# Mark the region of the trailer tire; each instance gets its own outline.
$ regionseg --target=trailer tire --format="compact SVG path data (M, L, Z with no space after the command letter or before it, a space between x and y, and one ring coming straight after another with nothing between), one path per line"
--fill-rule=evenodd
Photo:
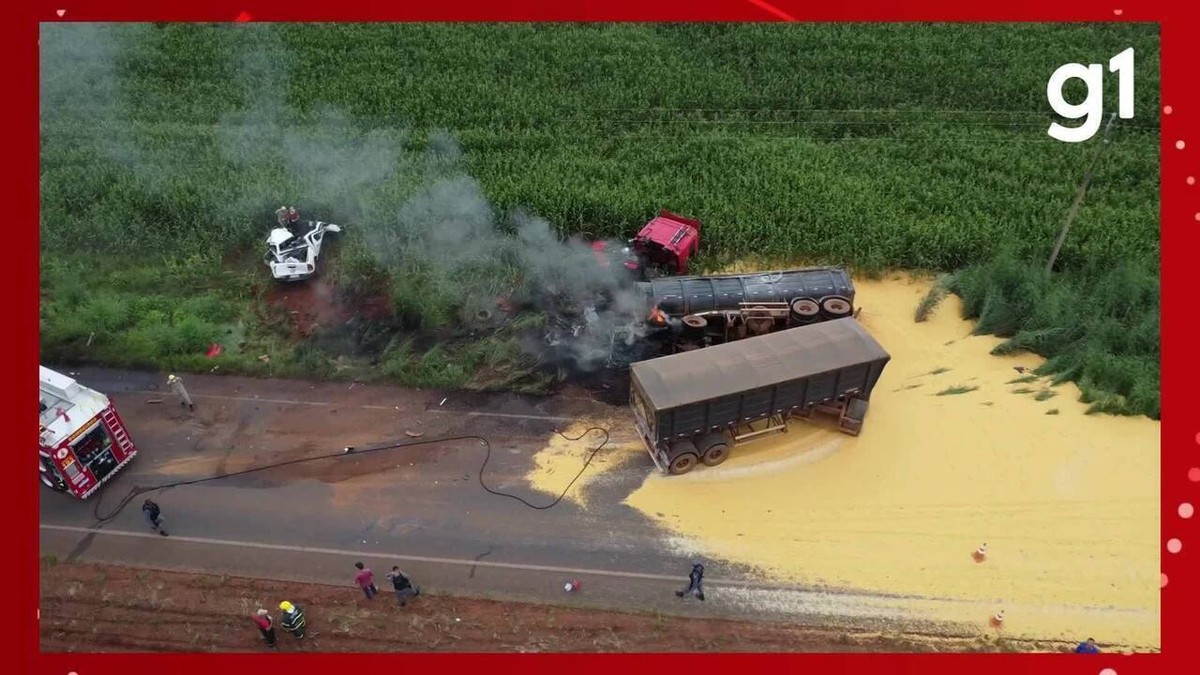
M821 300L820 305L823 312L827 317L833 319L851 316L853 312L853 306L851 301L847 298L840 296L828 296Z
M711 445L704 453L702 460L704 464L711 467L716 466L724 462L729 457L729 447L726 443L722 442Z
M728 437L722 433L711 433L700 437L695 443L700 450L701 461L708 466L716 466L724 462L730 454L730 445Z
M790 305L793 321L802 324L810 323L818 319L821 311L821 305L815 300L808 297L797 297L791 301Z
M695 466L697 462L697 455L692 452L683 452L672 458L669 467L669 473L672 475L681 475L690 472Z

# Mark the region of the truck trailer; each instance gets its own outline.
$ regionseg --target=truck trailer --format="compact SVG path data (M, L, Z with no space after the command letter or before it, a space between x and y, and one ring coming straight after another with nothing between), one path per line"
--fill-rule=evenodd
M630 400L637 430L657 468L667 475L685 474L700 462L713 467L725 461L735 443L785 430L790 417L809 418L814 413L833 415L841 432L857 436L862 429L870 395L891 357L854 317L821 322L706 348L634 363L631 367Z

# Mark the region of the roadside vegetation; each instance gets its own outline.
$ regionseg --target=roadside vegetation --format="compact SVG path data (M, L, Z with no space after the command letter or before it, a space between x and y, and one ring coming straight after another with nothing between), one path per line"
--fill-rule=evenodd
M63 25L42 27L42 348L44 360L282 375L390 377L415 386L545 388L518 340L537 315L506 323L483 319L497 296L521 292L530 258L468 245L495 232L508 237L530 216L546 220L562 235L626 238L662 207L704 222L701 272L747 256L846 264L866 273L895 268L940 272L982 331L1010 338L1002 350L1029 349L1051 358L1041 373L1078 382L1097 412L1159 414L1157 29L1147 25L287 25ZM1049 139L1045 81L1062 62L1102 62L1131 45L1136 49L1136 119L1121 120L1051 276L1041 271L1096 142L1066 144ZM274 209L283 203L348 227L328 250L326 277L347 305L383 298L388 316L322 328L300 338L290 329L259 256ZM213 341L224 345L220 357L204 356Z

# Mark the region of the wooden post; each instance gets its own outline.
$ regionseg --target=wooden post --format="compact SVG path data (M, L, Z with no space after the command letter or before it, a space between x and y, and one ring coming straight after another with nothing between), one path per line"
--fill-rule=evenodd
M1087 169L1074 201L1058 237L1045 269L1047 274L1051 273L1071 225L1081 204L1091 181L1094 169L1108 147L1111 129L1117 113L1111 113L1107 124L1102 142Z

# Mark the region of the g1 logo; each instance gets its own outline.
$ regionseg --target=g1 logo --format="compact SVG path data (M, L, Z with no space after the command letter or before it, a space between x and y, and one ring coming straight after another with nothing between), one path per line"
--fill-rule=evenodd
M1060 141L1075 143L1086 141L1093 137L1099 129L1103 115L1103 64L1085 64L1071 63L1059 67L1051 76L1047 85L1047 98L1054 111L1062 117L1075 120L1083 118L1083 123L1076 127L1063 126L1056 122L1051 124L1048 130L1050 136ZM1118 73L1119 85L1118 93L1119 115L1123 119L1134 118L1134 84L1133 80L1134 48L1128 48L1109 60L1109 71ZM1082 79L1087 87L1086 97L1080 104L1069 104L1064 98L1063 89L1067 81L1073 78Z

